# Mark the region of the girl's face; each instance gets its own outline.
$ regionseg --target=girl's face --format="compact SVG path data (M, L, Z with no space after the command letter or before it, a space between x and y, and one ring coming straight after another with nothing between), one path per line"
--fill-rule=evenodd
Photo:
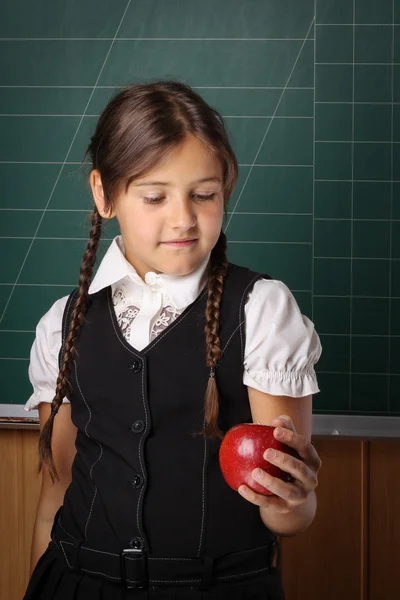
M124 244L126 257L143 279L148 270L173 275L186 275L195 270L215 245L221 232L224 209L222 167L218 158L201 142L193 136L189 136L180 147L172 151L165 162L142 177L131 182L127 191L123 191L116 197L114 214L118 219ZM100 214L104 216L104 199L99 172L95 170L91 172L90 181L95 201Z

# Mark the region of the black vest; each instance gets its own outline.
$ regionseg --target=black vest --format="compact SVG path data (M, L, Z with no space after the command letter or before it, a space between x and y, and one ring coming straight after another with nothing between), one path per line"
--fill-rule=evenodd
M218 458L220 442L198 434L204 423L204 397L209 375L206 365L205 314L207 295L206 290L162 333L140 352L129 345L119 329L111 298L111 287L92 295L77 347L77 356L72 374L70 395L72 420L78 429L76 441L77 452L72 467L72 481L65 495L60 522L69 533L94 548L114 552L131 547L145 547L152 556L173 557L214 556L264 545L276 537L261 522L259 509L228 487L221 474ZM256 280L267 276L230 264L225 281L220 310L220 336L223 353L215 372L220 396L220 426L224 432L237 423L252 421L247 389L243 384L244 332L244 307L246 299ZM72 294L64 312L63 334L64 340L71 315Z

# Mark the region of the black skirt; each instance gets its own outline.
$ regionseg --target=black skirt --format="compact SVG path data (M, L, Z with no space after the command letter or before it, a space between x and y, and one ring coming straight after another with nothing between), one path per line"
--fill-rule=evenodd
M201 591L197 588L183 587L165 587L151 586L148 590L130 589L126 587L86 573L71 570L53 542L51 541L46 550L39 560L32 574L25 594L22 600L146 600L150 599L159 600L181 600L189 598L195 600L284 600L279 571L273 567L269 573L250 580L215 586L205 591Z

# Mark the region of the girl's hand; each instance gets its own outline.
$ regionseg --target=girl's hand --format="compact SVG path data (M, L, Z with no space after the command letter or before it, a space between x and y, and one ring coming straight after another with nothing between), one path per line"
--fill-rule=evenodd
M272 507L279 513L287 513L306 501L310 493L314 491L318 484L317 475L321 467L321 460L314 446L303 436L297 433L290 417L282 414L279 418L273 419L272 424L276 426L273 434L276 439L295 449L303 460L299 460L286 453L275 450L275 456L270 455L269 448L264 454L264 458L281 469L291 474L295 481L291 483L286 483L260 469L254 469L252 476L257 482L276 496L265 496L257 493L244 485L240 486L239 491L247 500L263 508Z

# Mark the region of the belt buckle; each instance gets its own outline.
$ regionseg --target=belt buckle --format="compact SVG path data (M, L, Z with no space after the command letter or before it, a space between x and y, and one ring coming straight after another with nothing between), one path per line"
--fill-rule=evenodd
M147 572L147 565L146 556L145 552L143 548L130 548L128 549L123 549L120 554L121 560L121 579L123 584L128 588L140 589L144 589L148 585ZM138 570L139 576L138 580L134 582L126 580L126 565L125 561L127 555L140 555L140 559L135 557L134 562L135 566L134 571Z

